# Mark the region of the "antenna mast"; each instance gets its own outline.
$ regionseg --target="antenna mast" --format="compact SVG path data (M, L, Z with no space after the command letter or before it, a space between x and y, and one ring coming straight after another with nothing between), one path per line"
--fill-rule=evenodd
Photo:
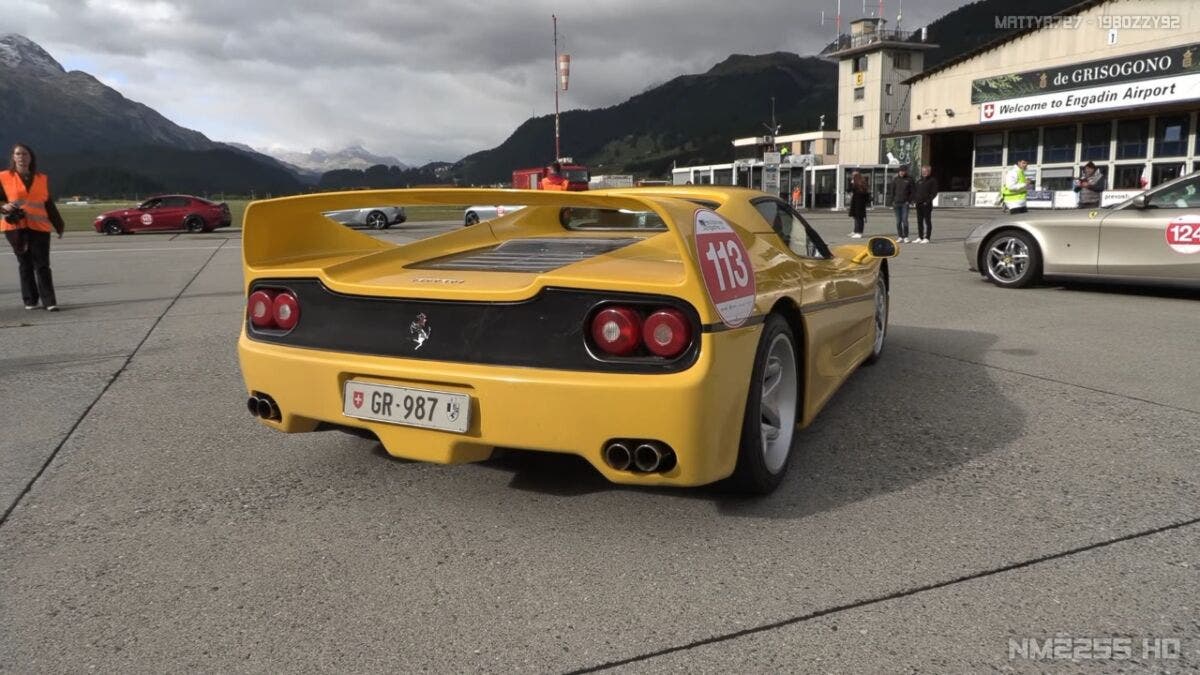
M561 156L560 147L560 130L559 107L559 80L558 65L557 16L552 14L553 29L554 35L554 52L555 76L554 84L555 90L555 152L554 156L555 162Z

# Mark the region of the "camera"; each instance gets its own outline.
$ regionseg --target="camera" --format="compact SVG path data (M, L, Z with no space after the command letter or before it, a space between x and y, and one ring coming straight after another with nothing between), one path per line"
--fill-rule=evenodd
M23 208L17 207L3 217L5 221L11 224L17 224L25 218L26 214Z

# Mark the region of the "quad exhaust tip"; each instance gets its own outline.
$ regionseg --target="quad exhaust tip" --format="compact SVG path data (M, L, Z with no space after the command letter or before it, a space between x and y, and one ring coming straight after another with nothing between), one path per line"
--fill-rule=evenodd
M281 420L281 412L278 406L275 402L269 395L256 393L252 393L247 402L247 408L252 416L268 420L276 421Z
M672 449L664 443L652 440L615 440L605 446L603 455L606 463L612 468L619 471L631 470L641 473L660 473L669 471L676 466L676 458Z

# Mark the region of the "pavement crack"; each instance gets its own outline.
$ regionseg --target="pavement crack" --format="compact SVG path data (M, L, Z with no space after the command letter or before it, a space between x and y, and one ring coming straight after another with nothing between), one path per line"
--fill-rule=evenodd
M223 241L220 246L215 247L210 255L158 316L139 342L105 384L101 390L70 427L50 453L36 472L27 482L0 518L0 528L7 523L11 515L55 459L65 445L72 437L83 420L87 418L94 407L125 371L166 315L209 265L223 246Z
M1196 410L1111 391L1076 383L1056 379L1019 370L1007 368L988 363L906 346L899 346L900 349L917 353L943 358L1012 374L1024 376L1055 384L1077 388L1084 390L1148 404L1179 412L1195 414L1200 414L1200 410Z
M638 655L566 672L566 675L592 673L642 662L655 658L685 651L708 645L731 641L743 637L803 623L815 619L878 604L993 576L1065 558L1114 545L1200 524L1200 517L1121 536L1055 553L1049 554L1002 566L988 569L942 581L832 607L781 620L653 651Z

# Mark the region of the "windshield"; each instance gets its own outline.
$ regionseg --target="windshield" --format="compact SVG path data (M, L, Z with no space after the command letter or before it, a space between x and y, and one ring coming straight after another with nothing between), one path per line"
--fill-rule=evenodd
M570 182L589 182L589 175L587 169L564 169L561 174Z

